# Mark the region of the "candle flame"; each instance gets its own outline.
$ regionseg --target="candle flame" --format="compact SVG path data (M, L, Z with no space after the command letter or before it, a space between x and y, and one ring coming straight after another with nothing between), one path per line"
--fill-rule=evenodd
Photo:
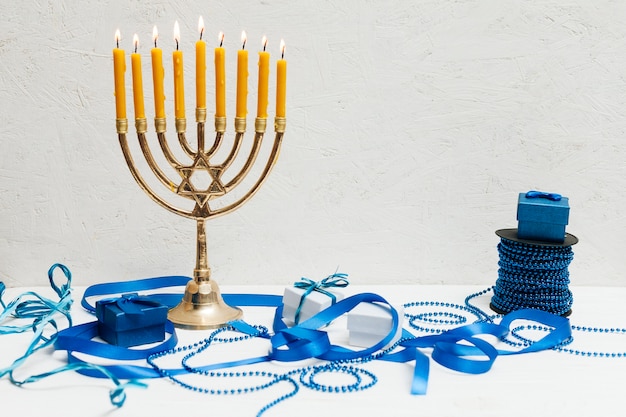
M285 42L282 38L280 44L281 58L284 58L284 56L286 48Z
M156 48L156 44L158 39L158 31L156 25L153 28L153 36L152 34L153 41Z
M247 36L245 31L246 30L242 31L241 37L242 45L242 49L245 49L245 45L247 40Z
M268 41L267 36L264 35L262 38L262 43L263 51L265 51Z
M180 29L178 21L175 21L174 28L174 39L177 45L177 49L180 41Z
M205 27L204 22L202 16L199 17L198 26L198 30L200 34L200 39L202 39L203 31L204 33Z
M137 34L134 34L133 39L133 43L135 51L135 54L139 45L139 39Z
M221 47L224 40L225 35L224 34L221 30L218 35L219 46Z
M119 44L119 42L121 39L121 34L119 29L117 29L114 36L115 36L115 40L116 44Z

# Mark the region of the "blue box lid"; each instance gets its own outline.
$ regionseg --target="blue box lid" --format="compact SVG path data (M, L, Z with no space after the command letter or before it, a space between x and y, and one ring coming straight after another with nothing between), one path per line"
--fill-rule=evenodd
M568 225L569 205L567 197L563 197L557 194L552 194L536 192L519 193L517 213L517 220L522 221Z
M147 327L159 324L164 325L167 320L167 316L169 308L146 297L142 297L135 294L126 294L121 297L114 299L101 300L96 303L96 315L99 321L114 331L124 331L138 328Z

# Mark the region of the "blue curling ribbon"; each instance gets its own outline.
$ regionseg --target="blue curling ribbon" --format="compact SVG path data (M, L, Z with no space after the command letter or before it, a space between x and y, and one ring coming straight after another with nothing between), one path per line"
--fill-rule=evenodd
M349 285L349 282L347 278L348 275L344 273L335 273L319 281L314 281L308 278L302 277L300 281L294 283L294 287L305 290L301 297L299 304L295 312L294 321L298 325L300 318L301 310L306 298L311 292L316 291L321 293L331 298L331 304L336 304L336 296L330 292L325 290L327 288L343 288Z
M528 192L527 192L525 196L527 198L542 198L554 201L559 201L563 198L560 194L554 193L548 193L539 191L535 191L533 190Z
M117 376L100 366L84 362L78 363L69 363L63 366L44 373L30 376L22 380L15 378L13 372L31 356L40 350L56 343L58 337L60 333L56 319L58 315L63 315L70 325L69 329L73 329L70 308L73 301L71 295L71 285L72 277L69 268L61 264L53 264L48 271L48 277L50 285L60 299L56 302L32 292L25 292L6 305L1 299L5 288L4 284L0 285L0 300L3 310L0 314L0 323L9 316L19 319L33 320L24 326L0 326L0 335L5 334L20 333L32 330L34 334L32 339L24 354L13 362L10 366L0 369L0 377L7 375L11 383L17 386L35 382L45 378L62 372L86 370L96 373L101 377L108 378L116 385L110 392L110 399L112 404L119 407L123 405L126 397L125 388L132 385L144 387L144 384L136 381L121 382ZM54 279L55 270L60 270L64 275L66 279L65 283L58 287ZM53 333L49 336L44 336L44 331L51 326Z
M7 307L6 306L2 299L2 297L6 289L6 284L5 286L4 282L0 281L0 305L3 309Z

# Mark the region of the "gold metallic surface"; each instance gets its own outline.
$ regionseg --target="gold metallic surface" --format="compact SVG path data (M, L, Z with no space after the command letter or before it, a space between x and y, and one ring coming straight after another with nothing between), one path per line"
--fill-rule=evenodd
M286 128L286 118L282 117L275 117L274 128L275 132L278 133L284 133Z
M226 117L215 117L215 131L218 133L223 133L226 131L227 121Z
M241 196L232 201L213 207L213 201L224 198L244 180L254 165L262 145L267 119L255 119L255 134L251 148L240 169L225 183L221 177L229 170L239 154L246 126L246 118L235 118L235 136L229 152L220 163L213 163L213 158L224 141L226 118L215 118L216 135L213 144L205 151L205 121L197 121L197 145L195 149L189 144L185 133L186 119L176 119L176 133L183 152L178 152L187 160L182 163L170 148L166 136L166 118L154 118L157 137L164 159L177 174L174 179L170 178L154 158L146 137L145 120L136 120L137 136L142 153L151 171L167 191L187 200L194 208L179 208L153 190L152 185L145 181L134 162L127 140L127 121L121 118L116 121L119 140L125 159L133 177L148 196L165 209L184 217L196 220L196 265L193 275L194 279L188 283L180 304L169 312L168 318L178 327L189 329L215 329L242 316L242 311L225 304L216 281L211 278L211 270L208 262L205 223L207 219L229 213L240 207L254 195L264 182L277 161L285 127L285 118L275 118L276 133L268 159L256 182ZM204 184L196 183L198 176L208 179Z
M210 280L198 282L194 281L188 281L183 298L179 304L168 312L168 319L174 323L176 327L181 328L195 330L215 329L223 326L230 321L240 319L243 315L242 311L238 308L232 307L225 303L221 295L218 285L215 280Z
M126 134L128 131L128 120L126 119L116 119L116 129L118 134Z
M166 119L164 118L156 118L154 119L155 125L155 129L157 133L165 133L166 131Z
M201 121L202 123L206 122L207 112L206 108L196 108L195 115L196 113L196 122L200 123Z
M175 125L177 133L182 133L186 132L186 119L184 118L176 118L175 121Z
M146 133L147 131L147 119L145 118L136 118L135 121L136 132L139 134Z
M237 133L244 133L246 130L246 118L240 117L235 117L234 122L234 126L236 134Z
M255 132L260 133L265 133L267 126L267 119L265 118L256 118L255 121Z

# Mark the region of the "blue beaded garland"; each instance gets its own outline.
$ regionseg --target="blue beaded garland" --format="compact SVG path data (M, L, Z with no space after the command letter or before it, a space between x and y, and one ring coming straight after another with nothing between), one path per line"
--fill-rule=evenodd
M498 252L500 257L498 275L491 303L492 308L499 313L504 313L527 308L537 309L560 315L566 315L570 313L573 300L572 293L568 287L569 283L569 274L568 267L573 258L572 246L544 245L537 245L509 240L502 238L498 246Z
M259 330L258 334L233 337L220 337L223 332L236 331L235 327L227 326L216 330L207 338L200 342L153 354L147 359L148 363L162 375L182 387L197 392L215 395L230 395L250 393L268 388L281 382L286 382L292 385L292 390L268 403L259 410L257 416L262 416L266 411L298 393L300 386L293 377L297 377L302 386L321 392L336 393L344 393L364 390L370 388L376 384L378 380L374 374L366 370L348 364L362 364L375 359L396 347L400 341L385 350L369 356L348 360L332 361L322 365L302 367L283 374L279 374L266 371L237 372L229 371L224 372L216 371L208 371L189 365L189 361L195 356L207 349L214 343L236 343L256 337L268 335L268 329L262 326L252 326ZM224 378L263 377L270 378L266 383L235 389L211 389L199 387L185 382L157 364L158 359L169 355L189 351L182 359L182 365L188 372L211 377ZM332 385L317 383L317 378L324 373L341 373L353 377L356 382L346 385Z
M413 329L428 333L438 334L460 325L465 324L470 321L465 315L475 316L474 322L493 322L502 317L502 314L488 314L481 309L471 304L472 300L495 290L495 287L490 287L484 290L471 294L466 297L464 305L435 301L424 301L414 302L403 304L406 310L405 317L409 320L409 324ZM525 348L537 342L532 339L521 334L526 331L547 332L553 330L549 327L533 324L527 324L515 327L510 330L508 337L502 338L501 342L516 348ZM626 358L626 352L607 352L585 351L569 347L576 339L572 337L560 345L553 348L553 350L578 356L606 358ZM605 328L582 326L570 324L572 331L577 332L619 334L626 335L626 328ZM454 313L442 310L427 311L416 314L410 314L410 308L445 308L458 311L460 313ZM439 316L458 318L458 321L443 319L432 319Z

